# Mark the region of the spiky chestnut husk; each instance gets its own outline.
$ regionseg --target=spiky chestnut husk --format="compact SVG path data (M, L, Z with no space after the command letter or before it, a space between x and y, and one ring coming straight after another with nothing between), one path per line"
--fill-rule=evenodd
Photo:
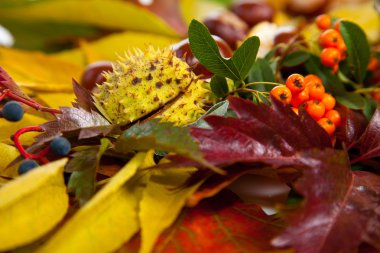
M190 69L187 63L176 57L170 49L156 50L150 46L143 52L137 49L134 54L128 54L113 67L113 72L109 72L105 74L106 81L102 84L94 95L98 107L107 118L114 124L127 124L136 120L162 107L169 102L174 101L172 105L159 116L164 121L168 121L173 122L178 125L182 125L193 122L204 113L202 100L208 95L208 90L203 87L203 83Z

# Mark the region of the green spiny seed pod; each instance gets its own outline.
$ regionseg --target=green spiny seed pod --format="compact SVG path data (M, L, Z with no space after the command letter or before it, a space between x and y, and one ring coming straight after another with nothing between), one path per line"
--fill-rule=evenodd
M181 125L189 123L194 121L204 113L202 100L208 96L208 90L202 87L203 83L190 69L187 63L176 57L170 49L156 50L150 46L143 52L137 49L134 54L129 54L114 65L113 72L109 72L105 74L106 81L102 84L94 95L97 105L109 120L115 124L127 124L140 118L166 105L171 105L159 116L164 121L169 121Z

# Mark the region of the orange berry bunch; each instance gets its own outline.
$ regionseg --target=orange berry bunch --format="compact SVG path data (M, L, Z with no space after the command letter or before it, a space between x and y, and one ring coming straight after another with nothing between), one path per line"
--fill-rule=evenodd
M319 29L323 31L320 35L319 39L319 43L322 49L321 54L320 52L320 57L322 64L333 69L333 73L337 73L339 66L339 62L345 59L347 55L347 49L343 39L340 33L340 20L336 21L331 29L332 21L330 16L326 14L321 14L316 19L316 24Z
M322 128L330 135L334 133L341 120L340 114L334 109L336 102L335 98L330 94L325 92L325 89L321 79L315 75L311 75L303 76L299 74L291 74L286 81L286 85L277 86L270 91L271 95L284 104L290 104L294 112L298 115L298 108L302 107L313 119L317 121Z

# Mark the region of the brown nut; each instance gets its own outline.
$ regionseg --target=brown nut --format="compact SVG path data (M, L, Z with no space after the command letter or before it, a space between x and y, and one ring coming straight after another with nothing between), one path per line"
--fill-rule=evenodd
M243 20L251 27L252 27L260 22L264 21L268 21L271 22L275 13L275 11L273 7L267 3L263 3L255 1L249 0L241 0L231 6L231 11L241 18Z
M201 76L201 78L205 79L209 78L213 76L213 73L212 73L203 66L193 54L190 47L189 40L185 39L171 46L176 56L180 58L184 58L184 59L191 68L194 73ZM232 57L233 52L231 48L229 46L224 40L217 36L213 35L213 38L217 44L219 51L223 57L228 58Z
M287 10L295 14L304 15L315 15L319 13L323 12L323 10L326 6L328 2L328 0L307 0L309 1L301 0L289 0L287 6Z
M204 23L208 28L211 34L216 35L225 40L232 49L236 49L237 45L237 42L244 40L248 31L248 27L246 23L237 16L231 12L227 11L222 12L218 11L213 13L208 17L204 21Z
M100 84L104 82L105 80L104 76L101 74L105 71L111 71L113 70L111 61L99 61L92 63L87 66L82 76L81 81L81 85L87 89L87 90L92 91L96 86L96 84Z

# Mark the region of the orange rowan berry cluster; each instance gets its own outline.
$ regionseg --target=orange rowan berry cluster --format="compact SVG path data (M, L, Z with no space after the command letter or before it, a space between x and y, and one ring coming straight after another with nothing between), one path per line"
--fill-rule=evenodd
M332 20L330 16L326 14L321 14L316 19L316 24L319 29L323 31L320 35L319 39L319 43L322 49L321 54L320 52L320 57L322 64L328 67L332 68L333 73L337 73L339 66L339 62L343 60L347 57L347 49L343 39L340 33L340 20L336 21L332 26Z
M330 135L334 134L336 127L340 124L341 118L339 112L334 109L336 102L335 98L330 94L325 92L325 89L321 79L318 76L310 74L305 77L299 74L291 74L286 81L286 85L277 86L270 91L271 95L284 104L290 104L294 112L298 115L298 108L302 107L313 119L317 121L322 128Z

